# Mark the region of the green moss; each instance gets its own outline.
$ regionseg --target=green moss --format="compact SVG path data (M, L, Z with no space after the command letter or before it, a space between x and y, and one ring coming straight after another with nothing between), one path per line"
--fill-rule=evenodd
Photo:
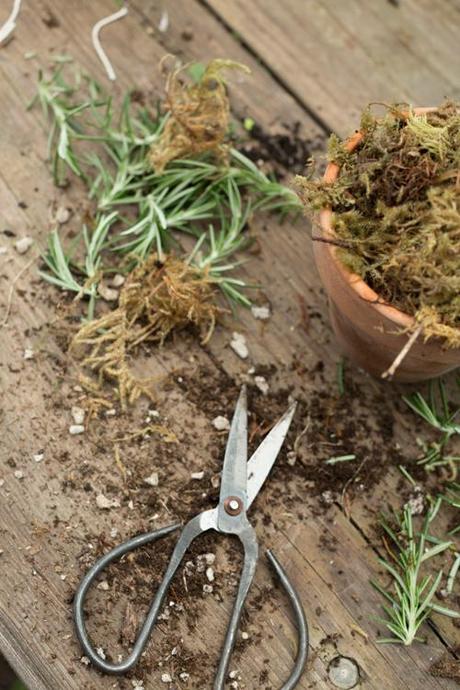
M434 113L419 115L399 105L388 107L386 115L378 118L367 108L360 119L364 137L362 142L351 154L335 136L330 139L328 160L338 163L341 169L338 179L331 184L314 178L312 174L298 180L299 190L308 212L312 213L328 205L333 211L333 229L342 244L339 255L344 264L363 278L386 302L394 305L423 323L426 337L436 336L444 339L449 346L460 347L460 116L455 103L446 102Z

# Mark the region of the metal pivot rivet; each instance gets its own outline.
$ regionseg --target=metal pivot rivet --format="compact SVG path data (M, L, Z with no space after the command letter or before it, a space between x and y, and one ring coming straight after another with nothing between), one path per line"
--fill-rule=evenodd
M332 659L328 667L328 675L333 685L342 690L350 690L356 686L360 679L359 666L353 659L343 656L338 656Z
M226 512L230 515L235 516L241 513L243 508L243 504L240 498L233 496L231 496L224 500L224 507Z

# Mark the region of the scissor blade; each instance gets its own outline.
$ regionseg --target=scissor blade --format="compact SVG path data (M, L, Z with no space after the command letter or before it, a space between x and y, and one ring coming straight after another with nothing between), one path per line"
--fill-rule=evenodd
M241 390L236 406L229 433L225 454L222 473L220 495L220 503L230 496L240 497L246 510L247 474L247 401L246 386L244 385Z
M294 402L286 412L275 425L253 454L247 464L247 474L248 478L247 489L247 508L248 510L254 500L265 481L278 455L290 427L296 408L297 403Z

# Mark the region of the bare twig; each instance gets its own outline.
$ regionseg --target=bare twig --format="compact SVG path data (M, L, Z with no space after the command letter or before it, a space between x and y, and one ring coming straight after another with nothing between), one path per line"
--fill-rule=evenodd
M351 503L347 493L348 488L352 482L356 479L365 463L366 463L368 459L366 456L361 462L354 474L347 480L343 487L341 497L341 506L347 519L350 519L351 515Z
M128 13L127 7L123 7L118 11L98 21L94 26L92 30L92 40L94 48L107 73L109 79L113 81L116 80L116 75L111 63L100 42L99 35L102 28L126 16Z
M333 245L342 248L351 249L352 245L343 241L336 239L327 238L319 236L313 235L312 234L311 238L313 241L320 242Z
M0 29L0 44L6 40L8 36L12 33L16 26L16 20L19 13L21 4L21 0L14 0L13 7L10 16Z
M19 279L30 267L36 260L39 256L34 256L28 263L24 265L12 280L10 286L4 318L0 323L0 329L7 325L11 309L12 300L16 283Z
M387 378L391 380L395 373L398 368L411 349L423 329L423 325L421 323L417 328L412 334L393 362L388 369L384 371L381 375L382 380Z

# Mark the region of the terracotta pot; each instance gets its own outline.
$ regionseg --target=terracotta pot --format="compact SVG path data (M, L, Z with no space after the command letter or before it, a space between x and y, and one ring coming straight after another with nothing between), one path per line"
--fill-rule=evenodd
M337 246L320 241L313 241L314 256L323 283L329 298L330 316L333 329L341 348L356 364L375 376L380 377L393 362L407 342L409 335L400 331L414 324L414 318L394 307L388 305L356 274L347 269L337 257ZM425 343L420 335L393 375L393 381L414 382L436 377L460 366L460 349L446 348L443 340L432 338ZM325 208L319 215L322 239L335 239L331 223L332 211ZM328 164L323 179L331 183L339 176L339 165ZM362 140L363 134L358 132L347 141L347 147L352 151ZM416 113L432 112L435 108L418 108Z

